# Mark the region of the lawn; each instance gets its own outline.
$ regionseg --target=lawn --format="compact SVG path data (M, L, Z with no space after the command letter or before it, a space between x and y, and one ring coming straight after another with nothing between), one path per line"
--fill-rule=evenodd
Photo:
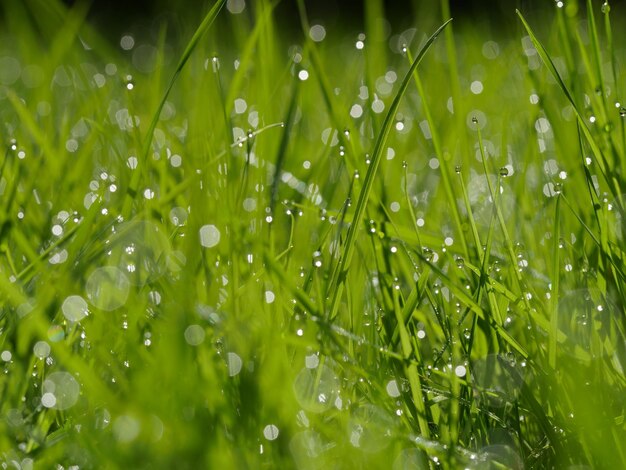
M112 34L83 1L69 7L59 0L6 0L0 5L0 308L0 460L6 469L196 469L200 468L355 469L626 468L626 315L626 226L626 44L623 40L626 10L619 1L498 2L500 25L490 15L454 17L448 0L407 2L406 15L384 11L389 2L367 0L351 22L302 0L213 0L200 9L146 19L135 30Z

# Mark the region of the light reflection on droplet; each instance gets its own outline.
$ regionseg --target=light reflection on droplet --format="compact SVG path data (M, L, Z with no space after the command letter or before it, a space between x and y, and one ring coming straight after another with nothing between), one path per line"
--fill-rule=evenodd
M394 434L394 423L390 415L380 407L370 404L366 404L360 406L352 411L347 427L349 441L353 446L367 453L375 453L383 449L388 446Z
M63 327L59 325L51 325L48 330L47 333L48 339L52 342L58 342L63 340L65 336L65 333Z
M325 411L331 408L339 392L339 380L334 372L327 366L323 365L313 369L303 368L297 376L293 384L293 388L296 399L301 407L307 411L318 413Z
M200 241L201 245L206 248L211 248L217 245L220 241L221 235L219 229L214 225L204 225L199 229Z
M170 210L169 214L169 218L172 224L176 226L182 226L186 224L188 218L188 214L185 208L181 207L175 207Z
M279 429L276 425L272 424L270 424L264 427L263 434L266 440L272 441L278 438L279 434Z
M239 14L243 12L246 6L246 4L245 0L227 0L226 5L227 10L232 14Z
M120 41L120 45L123 50L129 50L133 48L135 44L135 41L132 35L123 35Z
M324 443L320 435L316 431L306 430L295 435L290 442L289 449L294 459L298 469L304 469L311 470L315 469L334 468L331 464L324 459L325 453L327 449L333 446Z
M319 358L317 354L312 354L305 357L305 366L309 369L315 369L319 364Z
M205 338L206 334L203 328L199 325L191 325L186 328L184 333L184 337L187 343L192 346L198 346L203 343Z
M43 341L39 341L34 345L33 350L34 355L40 359L44 359L48 357L50 355L51 351L50 345L47 342Z
M131 442L138 436L141 429L140 422L135 418L129 415L121 415L113 422L113 434L118 442L127 443Z
M49 259L49 263L53 265L57 264L61 264L67 261L68 255L68 253L66 249L62 249L64 250L57 251L52 253Z
M62 305L62 310L63 314L68 321L74 322L78 322L87 316L89 312L87 302L80 296L76 295L72 295L67 297L64 301Z
M386 390L388 395L395 398L400 396L400 392L396 379L389 381L386 386Z
M158 278L166 272L167 258L171 251L170 243L162 226L155 222L144 220L133 220L119 225L116 231L109 240L109 251L108 264L117 267L124 272L131 284L140 286Z
M228 373L231 378L239 374L243 366L243 362L239 355L233 352L227 352L227 363Z
M64 372L53 372L47 376L43 383L43 387L42 404L47 407L62 410L68 409L75 405L78 400L80 392L80 386L74 377L70 373ZM46 398L44 404L44 395Z
M326 31L324 27L321 25L317 24L312 26L311 27L309 31L309 35L313 41L318 42L319 42L323 41L326 35Z
M121 270L114 266L108 266L95 269L88 278L85 289L87 293L87 297L92 305L101 310L110 311L117 309L125 304L129 295L130 287L130 283L126 275Z

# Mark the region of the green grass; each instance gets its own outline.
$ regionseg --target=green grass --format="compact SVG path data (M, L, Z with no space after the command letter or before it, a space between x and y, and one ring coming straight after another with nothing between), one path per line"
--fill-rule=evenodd
M405 19L390 18L390 35L385 30L383 1L366 1L362 26L309 17L306 1L296 0L301 32L285 31L277 4L264 0L250 2L242 14L233 14L219 2L178 22L136 34L128 51L91 26L83 2L69 10L56 0L1 3L0 90L0 356L0 457L4 468L474 468L624 468L626 359L625 283L626 49L621 43L623 5L568 1L562 8L552 2L505 14L516 29L505 33L458 17L451 22L448 2L416 2Z

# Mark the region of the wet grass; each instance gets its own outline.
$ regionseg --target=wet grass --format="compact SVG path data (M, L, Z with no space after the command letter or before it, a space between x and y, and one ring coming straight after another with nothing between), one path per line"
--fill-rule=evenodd
M236 13L242 1L217 2L193 22L130 33L114 45L90 26L82 3L68 11L59 1L3 2L0 51L0 205L0 455L4 468L336 468L624 468L626 356L624 225L626 52L616 33L624 28L620 7L591 1L558 3L507 13L518 29L506 33L450 16L449 5L415 2L412 20L381 22L382 2L368 0L359 29L309 17L306 2L296 1L302 32L285 32L276 4L261 0Z

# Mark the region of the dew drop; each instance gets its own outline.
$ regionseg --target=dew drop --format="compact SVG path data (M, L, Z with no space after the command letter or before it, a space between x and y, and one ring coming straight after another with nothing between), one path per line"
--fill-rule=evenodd
M125 79L125 86L127 90L133 90L135 86L132 75L127 75Z
M400 396L400 391L396 380L392 380L387 383L386 388L387 394L391 397L395 398Z
M194 324L187 327L184 332L184 336L185 340L189 345L194 346L198 346L204 342L205 336L205 330L199 325Z
M200 241L201 245L206 248L211 248L217 245L220 241L221 235L219 229L214 225L204 225L199 229Z
M394 434L394 422L388 414L380 407L370 404L366 404L357 408L352 412L348 422L348 437L351 444L362 451L368 453L376 453L388 446Z
M227 363L228 373L231 378L239 374L243 366L243 362L240 356L233 352L227 352Z
M75 405L78 400L80 392L80 385L70 373L64 372L53 372L47 376L43 383L43 387L42 404L47 407L62 410L68 409Z
M296 399L301 407L307 411L318 413L325 411L331 408L339 392L339 380L333 371L327 366L322 365L315 369L303 368L297 376L293 384L293 389Z
M124 272L114 266L106 266L94 270L89 277L86 283L85 289L87 293L87 297L92 305L100 310L109 311L115 310L125 304L129 294L130 287L130 283Z
M270 441L276 440L279 434L279 429L276 425L272 424L265 426L264 430L263 431L264 438Z
M49 344L47 342L43 341L39 341L34 345L33 350L34 355L40 359L44 359L48 357L49 356L51 352L51 348Z
M72 295L67 297L64 301L62 305L62 310L63 314L67 320L73 322L77 322L81 320L87 316L89 312L87 302L80 296L76 295Z

